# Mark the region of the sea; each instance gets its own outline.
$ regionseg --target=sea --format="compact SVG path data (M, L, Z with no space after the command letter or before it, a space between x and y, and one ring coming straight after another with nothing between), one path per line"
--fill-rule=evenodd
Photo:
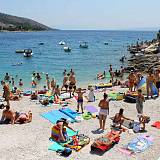
M77 85L86 85L92 83L97 83L96 77L97 73L103 73L104 69L107 72L109 69L109 65L112 64L114 70L120 69L120 66L127 66L127 61L124 63L120 62L120 58L124 55L129 58L130 54L127 50L127 46L131 44L135 44L137 41L150 40L156 37L156 32L152 31L93 31L86 30L80 31L60 30L55 31L39 32L0 32L0 80L3 80L4 76L6 72L11 76L15 78L15 82L17 86L20 78L24 81L24 87L28 88L31 87L31 80L33 71L41 73L43 78L39 84L42 87L45 83L45 74L48 73L51 79L53 76L56 80L57 84L61 85L63 80L63 70L66 69L68 73L72 67L76 75ZM30 58L23 57L23 54L17 53L14 52L18 49L32 49L34 55ZM67 46L71 47L72 51L68 53L63 51L63 46L59 45L59 41L65 41ZM79 48L80 42L88 42L88 49ZM39 45L39 43L44 43L44 45ZM16 65L20 63L23 65ZM109 45L105 45L106 42Z

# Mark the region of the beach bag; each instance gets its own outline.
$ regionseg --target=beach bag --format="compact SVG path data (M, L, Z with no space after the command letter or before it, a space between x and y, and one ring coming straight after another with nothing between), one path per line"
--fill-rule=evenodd
M134 122L133 126L133 130L136 134L137 133L139 132L141 128L140 127L140 122Z
M66 148L63 150L58 150L57 153L58 153L62 156L67 157L70 155L71 155L72 151L70 148Z

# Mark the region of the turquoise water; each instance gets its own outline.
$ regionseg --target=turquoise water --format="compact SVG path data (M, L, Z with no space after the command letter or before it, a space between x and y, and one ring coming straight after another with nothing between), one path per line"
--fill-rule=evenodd
M22 78L26 87L31 86L31 75L33 71L48 73L50 74L50 77L55 77L58 83L61 84L63 78L62 73L65 67L69 71L71 67L75 71L77 79L79 85L84 84L95 82L94 78L98 72L102 72L109 69L109 64L112 64L114 69L118 69L122 65L119 60L123 54L128 55L127 49L127 45L136 42L139 37L141 41L142 40L150 40L156 36L156 32L120 31L54 31L50 32L24 32L26 33L18 32L12 32L0 33L0 78L3 79L5 72L7 72L14 77L18 75L17 79ZM21 54L14 53L16 49L26 49L31 48L34 54L32 58L26 58ZM72 49L71 53L66 53L63 51L63 47L58 44L60 40L64 40ZM79 47L80 41L87 41L89 45L89 49L80 49ZM22 66L13 66L11 65L22 62ZM104 45L104 42L108 42L110 45ZM44 43L44 45L39 45L40 41ZM41 82L41 84L46 81L44 78Z

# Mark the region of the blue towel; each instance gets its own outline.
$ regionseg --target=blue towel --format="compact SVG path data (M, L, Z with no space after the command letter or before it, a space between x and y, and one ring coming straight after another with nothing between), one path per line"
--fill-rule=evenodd
M46 113L41 114L42 117L48 120L52 123L55 124L57 121L58 120L62 118L64 118L68 120L70 122L74 122L74 120L70 118L70 117L63 113L57 110L52 110L54 111L50 111Z

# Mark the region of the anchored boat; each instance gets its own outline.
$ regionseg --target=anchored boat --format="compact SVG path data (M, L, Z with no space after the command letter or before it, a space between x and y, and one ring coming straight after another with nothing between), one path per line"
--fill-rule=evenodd
M24 57L31 57L33 54L31 49L28 49L24 50Z

